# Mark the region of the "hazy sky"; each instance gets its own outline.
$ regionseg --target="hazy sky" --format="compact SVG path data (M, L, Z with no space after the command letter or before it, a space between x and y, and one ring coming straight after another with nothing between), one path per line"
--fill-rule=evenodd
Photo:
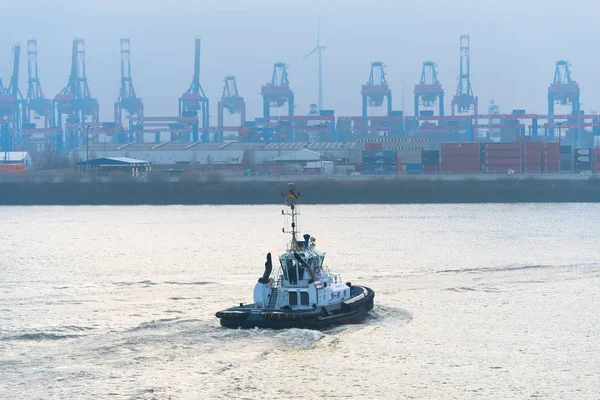
M547 88L552 80L555 60L566 59L572 64L572 76L581 86L583 110L600 112L600 80L598 18L600 14L600 2L577 0L454 0L403 1L397 0L168 0L0 0L3 16L0 28L0 76L6 84L10 77L12 44L19 41L23 48L22 59L26 60L25 46L27 39L38 39L40 77L46 96L52 98L66 85L70 66L71 41L75 37L85 38L88 82L93 96L100 100L101 120L112 120L114 103L119 90L119 38L131 38L133 79L137 94L144 99L146 115L161 116L177 114L177 98L188 88L192 76L194 40L197 35L202 38L201 83L211 102L211 124L216 125L216 104L221 94L222 80L226 75L236 75L241 95L247 100L248 120L261 115L260 85L270 80L274 61L285 61L289 66L290 82L296 96L297 114L305 114L317 97L317 58L301 59L315 46L317 21L321 17L321 42L329 47L324 52L324 108L335 110L337 115L360 115L360 85L368 80L369 62L379 60L386 64L388 81L393 91L395 110L402 110L402 81L407 85L405 97L407 114L412 115L412 91L420 76L422 61L433 60L438 64L438 74L446 94L446 107L449 113L451 97L455 94L459 64L459 35L466 33L471 35L472 88L480 100L480 110L485 112L492 97L505 113L519 107L531 112L546 113ZM21 89L25 96L27 68L24 60L21 65Z

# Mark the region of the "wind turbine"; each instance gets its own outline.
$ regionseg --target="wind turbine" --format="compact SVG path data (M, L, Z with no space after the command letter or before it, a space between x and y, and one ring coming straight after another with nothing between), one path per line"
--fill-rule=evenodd
M318 57L318 109L320 112L323 108L322 91L322 50L326 49L326 46L320 45L320 18L319 20L317 34L317 39L316 46L302 59L304 60L316 52Z

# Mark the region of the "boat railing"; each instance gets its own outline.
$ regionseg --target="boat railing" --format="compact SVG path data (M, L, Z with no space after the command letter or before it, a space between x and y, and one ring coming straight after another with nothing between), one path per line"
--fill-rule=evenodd
M283 284L283 275L281 271L279 270L273 279L270 287L276 289L281 287Z

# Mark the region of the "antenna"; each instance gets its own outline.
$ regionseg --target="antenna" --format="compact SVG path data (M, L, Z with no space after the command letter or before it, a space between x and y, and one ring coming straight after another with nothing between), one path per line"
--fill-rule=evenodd
M289 250L294 251L299 250L296 235L297 237L297 218L298 214L296 208L296 201L299 197L300 193L296 191L294 183L288 183L288 192L286 193L282 192L281 194L285 199L285 204L290 208L290 212L286 213L284 210L281 214L290 216L292 220L291 223L291 230L286 232L284 227L283 232L286 233L290 233L292 236L292 238Z

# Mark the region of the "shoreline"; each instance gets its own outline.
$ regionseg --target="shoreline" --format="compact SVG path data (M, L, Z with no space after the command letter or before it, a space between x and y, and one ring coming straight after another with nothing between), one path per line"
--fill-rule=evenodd
M593 179L583 180L503 179L499 180L461 180L457 181L427 180L317 181L306 181L296 182L302 204L441 204L464 203L553 203L576 202L600 202L600 180ZM240 205L281 204L281 191L286 191L287 184L283 182L248 181L244 182L121 182L99 183L34 183L28 182L0 183L0 205L206 205Z

